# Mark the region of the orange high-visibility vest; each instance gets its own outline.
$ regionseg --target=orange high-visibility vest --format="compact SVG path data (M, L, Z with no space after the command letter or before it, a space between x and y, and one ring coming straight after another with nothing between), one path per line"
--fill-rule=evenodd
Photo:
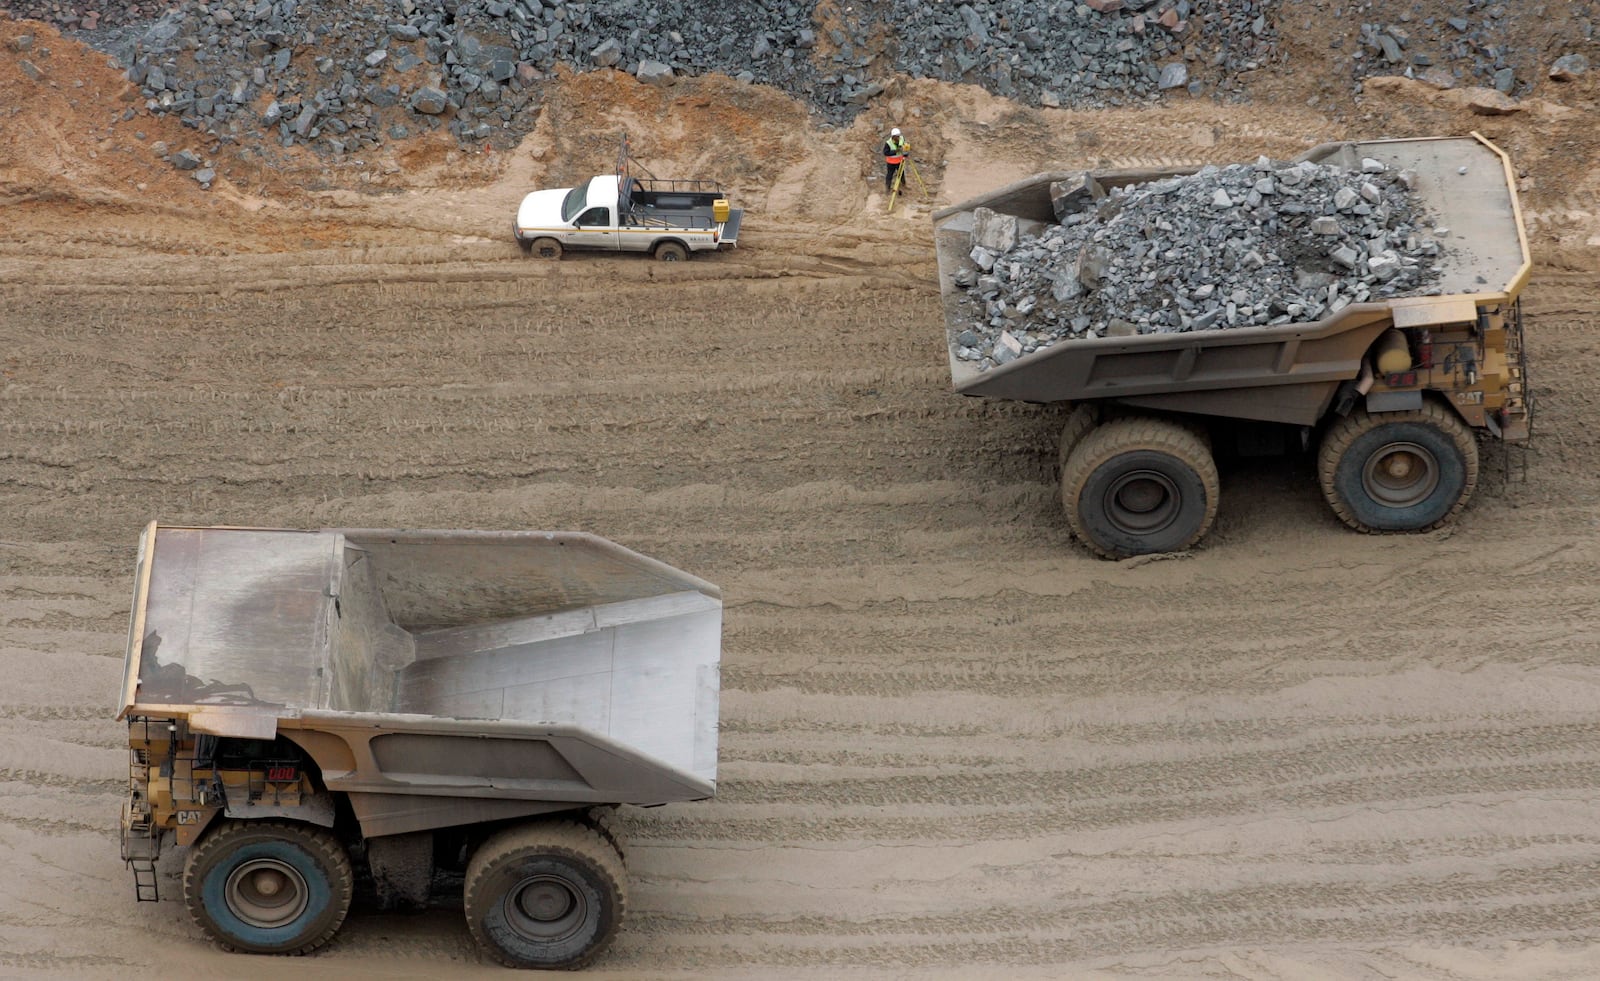
M900 164L905 160L906 142L891 137L885 144L886 149L885 156L885 164Z

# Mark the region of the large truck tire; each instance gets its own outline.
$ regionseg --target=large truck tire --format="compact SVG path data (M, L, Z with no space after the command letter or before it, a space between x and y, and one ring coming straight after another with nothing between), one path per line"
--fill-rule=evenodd
M669 242L659 243L654 250L654 257L660 261L678 262L687 261L689 254L685 246L677 242Z
M1070 528L1076 536L1101 557L1115 559L1187 549L1205 535L1215 519L1220 493L1218 473L1206 441L1192 428L1181 423L1146 417L1125 417L1104 422L1082 439L1069 455L1062 472L1062 501Z
M1354 411L1331 427L1322 439L1318 461L1319 480L1324 496L1336 515L1349 527L1367 533L1414 531L1436 528L1448 522L1466 506L1476 486L1479 467L1478 447L1473 432L1450 408L1434 402L1426 402L1421 409L1386 413Z
M527 824L498 833L482 844L469 862L464 885L464 905L469 928L475 939L500 963L516 968L577 969L587 964L609 944L620 925L626 906L624 867L618 850L594 828L567 821Z
M1061 433L1059 448L1057 474L1064 473L1069 456L1079 443L1099 424L1101 417L1100 407L1092 403L1083 403L1074 406L1067 418Z
M590 808L583 815L584 822L597 831L607 841L611 844L625 864L626 856L625 840L621 830L621 823L617 815L618 807L614 805L603 805Z
M226 950L261 954L306 954L328 943L343 923L353 895L353 869L348 855L338 840L325 829L282 821L225 821L215 826L189 853L183 873L183 896L192 918Z

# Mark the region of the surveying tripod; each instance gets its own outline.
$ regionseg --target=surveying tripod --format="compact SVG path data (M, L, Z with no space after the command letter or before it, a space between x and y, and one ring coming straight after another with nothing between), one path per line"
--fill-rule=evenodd
M897 170L891 188L887 211L892 212L899 194L905 181L908 172L919 188L923 199L927 200L930 196L928 190L915 165L913 158L908 153L903 163Z

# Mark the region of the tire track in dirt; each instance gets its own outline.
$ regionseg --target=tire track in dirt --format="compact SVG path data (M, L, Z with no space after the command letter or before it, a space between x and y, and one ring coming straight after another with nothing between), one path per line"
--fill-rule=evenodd
M707 804L626 813L636 911L597 973L710 972L734 977L1068 964L1241 948L1322 949L1345 965L1418 938L1446 945L1600 941L1592 802L1600 770L1600 654L1595 653L1600 404L1592 399L1595 293L1579 272L1541 271L1527 301L1535 382L1548 376L1548 429L1524 485L1480 496L1448 533L1390 538L1351 535L1329 517L1302 460L1225 466L1218 533L1179 561L1101 563L1072 546L1054 501L1056 408L982 403L949 395L925 228L842 240L821 224L669 273L648 262L578 261L542 269L489 244L69 263L0 258L3 323L21 325L0 390L0 476L11 549L0 549L0 665L60 664L0 706L0 733L26 741L0 761L0 783L31 797L0 815L0 859L21 870L18 888L57 879L30 856L60 837L111 887L72 897L105 931L64 937L57 955L11 969L66 976L116 947L140 970L152 967L151 923L167 946L212 956L170 899L153 909L132 904L109 830L124 780L113 708L133 547L144 521L383 526L588 528L707 577L726 589L722 797ZM408 922L362 916L308 971L342 971L381 953L454 970L476 958L455 913ZM1118 143L1123 158L1171 155Z

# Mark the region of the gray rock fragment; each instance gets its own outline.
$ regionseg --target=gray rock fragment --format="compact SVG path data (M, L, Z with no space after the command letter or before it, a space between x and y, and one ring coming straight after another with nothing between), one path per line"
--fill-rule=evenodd
M981 207L974 210L974 222L973 237L975 245L996 253L1007 252L1016 245L1018 235L1017 218L1013 215L997 213L990 209Z
M657 87L663 87L671 85L677 80L672 68L667 64L649 59L641 62L635 76L640 82Z
M1580 53L1574 53L1561 56L1553 62L1548 72L1548 77L1553 80L1566 82L1574 80L1587 72L1589 65L1587 57Z
M447 94L438 88L431 86L424 86L413 93L409 101L410 108L415 112L426 115L437 115L443 113L449 104Z
M589 56L592 63L599 67L614 67L621 61L624 53L622 46L616 39L612 38L604 41L589 52Z
M1086 210L1096 202L1105 198L1105 192L1101 184L1087 172L1072 180L1052 182L1049 189L1054 213L1058 221L1070 214Z
M1398 255L1392 251L1387 250L1368 259L1368 270L1378 282L1385 283L1393 279L1401 270L1402 264Z

